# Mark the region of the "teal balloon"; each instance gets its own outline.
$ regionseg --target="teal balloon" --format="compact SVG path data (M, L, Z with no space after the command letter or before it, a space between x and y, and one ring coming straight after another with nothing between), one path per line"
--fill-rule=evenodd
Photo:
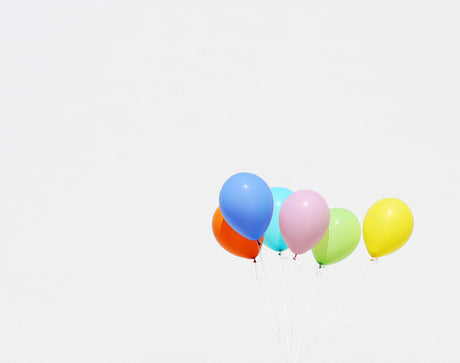
M279 187L272 187L271 190L273 197L274 204L273 215L270 223L265 233L264 238L264 245L268 247L277 252L281 252L287 249L287 246L281 234L279 223L279 216L281 208L284 202L293 192L287 188Z

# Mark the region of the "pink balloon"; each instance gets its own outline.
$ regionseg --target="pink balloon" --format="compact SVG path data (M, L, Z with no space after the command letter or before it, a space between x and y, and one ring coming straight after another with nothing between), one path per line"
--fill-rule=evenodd
M293 193L285 200L281 208L279 218L279 224L282 236L285 242L291 251L296 254L301 254L313 248L324 236L328 229L330 218L330 213L328 205L324 198L316 192L309 190L302 190Z

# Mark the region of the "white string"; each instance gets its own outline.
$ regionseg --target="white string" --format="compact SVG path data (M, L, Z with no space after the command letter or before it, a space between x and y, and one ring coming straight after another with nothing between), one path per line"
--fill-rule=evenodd
M256 282L257 282L261 287L264 279L265 279L265 275L261 269L262 268L263 268L261 259L257 264L256 259L254 259L254 265Z
M314 346L320 339L330 324L335 318L343 306L350 296L352 291L357 284L360 280L363 274L370 264L367 260L363 266L360 271L355 277L351 285L339 303L337 307L312 341L306 355L307 360Z
M291 312L290 326L289 333L289 356L292 357L293 353L294 327L294 323L295 319L297 316L295 307L296 305L296 290L297 280L299 277L299 264L296 258L293 263L294 263L294 269L295 275L294 275L292 291L291 308L290 310Z
M285 259L280 253L281 271L282 289L281 294L282 300L283 302L284 324L286 328L287 326L288 318L288 313L286 287L286 266ZM283 354L285 357L286 363L288 360L287 351L287 347L289 347L289 338L287 332L287 327L286 329L285 344L286 349L283 349Z
M305 318L304 322L306 327L310 321L310 313L312 309L312 307L316 302L318 296L319 296L318 292L319 288L319 283L321 271L321 265L319 265L319 267L315 272L314 282L312 285L311 291L309 295L310 295L310 301L308 305L307 305ZM294 358L294 362L297 362L300 358L299 356L302 344L302 339L299 339L299 340L295 354Z
M278 342L282 350L282 348L281 335L279 322L278 321L275 316L273 307L266 287L266 282L265 284L266 279L258 279L257 281L259 286L263 292L268 308L274 327ZM264 269L263 263L261 261L259 262L262 266L262 269Z
M283 360L287 363L288 361L287 353L284 347L281 331L281 324L275 314L273 305L272 300L269 293L266 281L267 281L265 270L265 268L261 257L258 262L254 263L256 270L256 278L259 286L263 292L266 302L272 321L277 339L283 356ZM285 282L284 275L284 269L282 265L282 273L283 287ZM262 279L258 270L258 266L264 275Z

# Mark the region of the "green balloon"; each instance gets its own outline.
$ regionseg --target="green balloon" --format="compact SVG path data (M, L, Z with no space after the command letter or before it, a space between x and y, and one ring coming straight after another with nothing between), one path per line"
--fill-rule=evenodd
M349 256L355 249L360 241L361 233L361 229L359 221L355 215L349 210L342 208L334 208L330 210L330 220L329 227L325 235L322 239L312 250L316 261L321 265L327 265L339 262Z

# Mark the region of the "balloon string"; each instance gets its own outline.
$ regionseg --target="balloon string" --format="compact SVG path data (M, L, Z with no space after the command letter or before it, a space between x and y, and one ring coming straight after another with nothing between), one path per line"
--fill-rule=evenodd
M288 362L289 361L288 350L287 352L289 345L287 328L288 322L288 308L286 288L286 262L280 253L281 270L282 290L282 295L281 293L283 303L284 321L284 325L286 336L286 347L285 351L283 348L283 354L285 358L285 361Z
M335 318L343 306L350 296L352 291L357 284L360 280L363 274L369 265L367 261L361 269L352 282L351 286L349 288L345 293L343 297L329 318L316 335L311 343L306 355L307 359L310 353L313 347L320 339L330 324Z
M288 363L288 358L285 354L283 345L282 341L281 330L281 324L274 311L273 303L268 290L267 280L265 272L265 268L261 257L259 265L262 267L264 278L258 280L259 284L258 284L263 292L265 299L271 318L272 322L279 345L283 355L284 361ZM276 294L277 296L280 294Z
M310 302L307 306L305 318L305 325L306 327L310 323L312 307L316 302L318 298L319 294L319 283L321 271L322 266L320 264L318 268L315 272L314 282L311 289L310 294ZM299 339L294 359L294 362L297 362L300 352L302 345L303 340Z
M272 304L270 299L269 296L266 285L266 279L258 279L259 284L258 284L263 293L265 297L265 300L267 304L270 315L272 319L272 322L275 327L276 337L278 338L278 342L281 348L282 348L281 339L281 331L279 323L274 313ZM263 265L262 260L260 264L261 265Z
M264 279L265 281L265 271L262 258L259 258L259 262L258 264L256 258L255 257L253 260L254 263L252 264L254 265L256 281L258 281L260 284Z
M295 275L294 275L292 291L291 312L290 330L289 347L289 351L290 357L293 357L294 352L293 347L294 337L294 333L295 317L297 317L298 316L296 306L296 289L297 281L300 277L300 274L302 270L297 260L293 260L295 261L294 266Z

